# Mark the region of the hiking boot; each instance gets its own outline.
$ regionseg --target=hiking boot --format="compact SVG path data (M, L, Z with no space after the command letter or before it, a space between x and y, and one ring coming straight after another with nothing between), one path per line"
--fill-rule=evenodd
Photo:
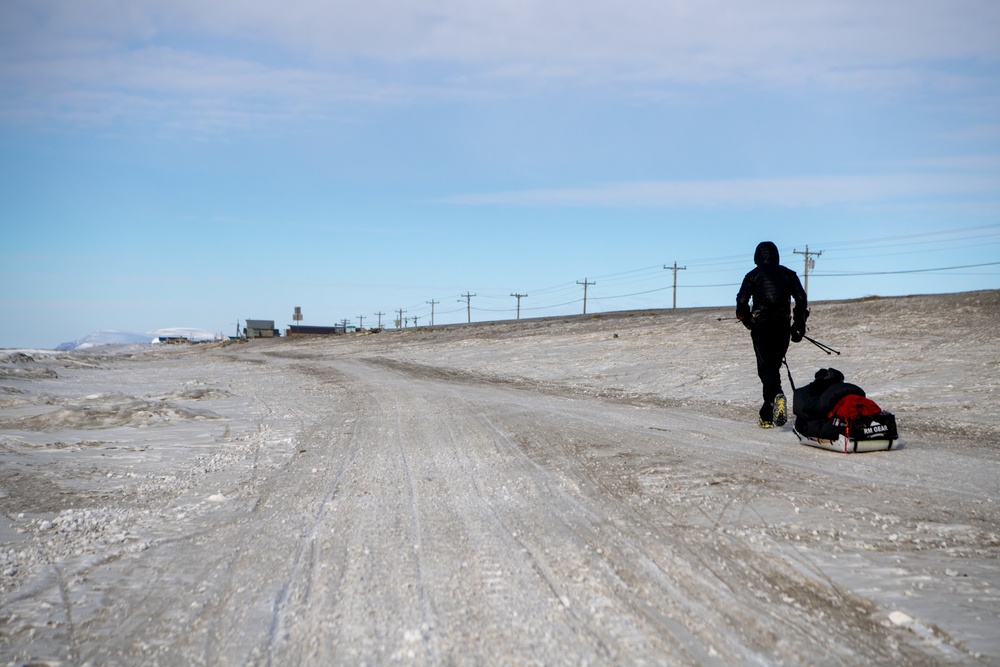
M773 425L780 427L787 423L787 402L785 397L781 392L774 398L773 411Z
M761 417L759 418L757 423L759 427L765 429L769 429L774 427L774 422L768 421Z

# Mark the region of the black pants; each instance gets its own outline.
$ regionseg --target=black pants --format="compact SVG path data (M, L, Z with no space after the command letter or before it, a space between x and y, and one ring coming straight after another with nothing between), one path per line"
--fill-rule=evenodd
M773 402L778 393L783 393L781 383L781 367L790 343L790 323L784 319L777 321L755 321L752 326L751 334L757 361L757 371L762 384L763 403L760 410L760 418L771 422L773 415Z

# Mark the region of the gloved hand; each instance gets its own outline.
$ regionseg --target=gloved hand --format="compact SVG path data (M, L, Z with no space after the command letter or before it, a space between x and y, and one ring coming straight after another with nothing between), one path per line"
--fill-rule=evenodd
M804 337L806 328L804 322L797 321L793 323L791 330L791 341L795 343L801 342Z
M747 317L738 316L738 318L745 328L749 331L752 327L752 317L747 316Z

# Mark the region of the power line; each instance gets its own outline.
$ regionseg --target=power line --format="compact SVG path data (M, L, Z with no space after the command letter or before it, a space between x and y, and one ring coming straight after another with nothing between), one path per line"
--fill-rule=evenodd
M955 260L989 259L991 247L997 243L1000 236L1000 224L987 224L978 226L878 237L841 237L834 241L822 244L812 241L803 250L783 251L803 255L805 264L804 283L808 291L810 274L824 278L924 274L965 271L965 275L996 275L974 270L1000 266L997 262L950 264ZM495 308L476 308L481 312L515 314L519 319L522 310L533 313L565 309L567 314L582 300L572 293L584 285L583 312L593 307L589 287L600 282L605 286L597 300L598 310L605 308L610 300L640 297L664 291L660 270L673 270L673 307L676 308L679 277L676 271L691 270L690 278L703 278L694 284L684 283L684 289L707 289L737 287L744 272L737 267L748 259L748 253L736 255L718 256L698 259L677 260L670 265L662 264L597 275L594 280L572 281L532 290L533 299L530 306L524 306L518 297L519 293L501 289L485 294L481 288L478 294L484 304ZM867 259L880 249L886 250L876 256L882 259L896 255L939 253L936 257L943 259L950 253L955 253L943 261L916 260L913 264L941 264L936 267L891 270L886 261L878 262L883 271L851 270L815 271L814 259L821 255L828 255L823 265L827 269L846 267L866 268ZM432 321L438 316L454 316L458 309L441 310L433 308L437 303L423 302L431 306L429 310ZM471 298L478 295L469 291L461 296L467 312L467 321L471 322ZM961 248L976 247L980 256L962 257ZM519 299L515 308L501 307L501 301L512 297ZM423 305L410 308L425 317L429 309ZM824 251L812 250L818 244ZM634 303L641 304L645 299L637 299ZM617 293L613 296L605 296L606 292Z
M944 271L1000 265L1000 262L985 263L946 267L892 271L870 272L823 273L815 274L825 277L847 277L858 276L881 275L911 274L916 273L926 273Z
M555 308L559 308L575 304L580 302L579 298L571 301L561 303L538 306L524 309L532 311L543 310Z
M884 259L888 257L934 253L939 253L943 251L950 252L972 248L982 250L986 247L1000 244L1000 241L982 242L967 245L951 246L943 246L941 241L935 242L924 242L910 245L922 245L933 244L933 247L899 252L890 252L882 251L879 246L872 246L873 254L853 254L847 257L838 257L831 255L827 261L832 262L838 262L853 261L861 259L875 258Z
M886 237L863 238L848 240L829 241L821 244L828 248L849 248L853 246L870 247L876 244L889 244L893 246L914 245L921 245L929 243L940 243L942 240L916 240L920 239L931 239L944 236L964 240L971 238L980 238L986 236L995 236L1000 234L1000 224L989 224L964 228L914 233L907 232L904 239L898 235ZM972 236L967 236L973 232L988 230L996 230L991 233Z

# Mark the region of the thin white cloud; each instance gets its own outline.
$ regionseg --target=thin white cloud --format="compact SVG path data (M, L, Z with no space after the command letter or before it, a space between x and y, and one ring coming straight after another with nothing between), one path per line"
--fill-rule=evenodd
M135 119L169 125L199 126L207 131L214 126L230 128L256 126L284 118L301 120L325 115L331 107L348 102L391 103L417 98L419 94L392 82L378 81L329 71L290 66L275 66L243 58L204 54L164 47L151 47L132 51L126 58L113 53L95 53L84 56L53 58L13 63L0 76L5 93L0 98L0 117L25 121L58 118L82 125L104 125L120 119Z
M632 0L624 3L607 0L415 0L369 0L365 2L290 0L279 4L259 0L234 3L176 0L148 11L153 21L170 28L238 38L252 35L294 51L305 51L334 58L361 57L388 62L414 61L575 63L584 66L601 63L640 68L655 66L679 76L693 67L700 75L716 72L743 72L775 66L853 66L963 58L996 59L1000 53L995 28L1000 22L1000 6L991 0L956 0L946 3L929 0L815 0L807 3L784 0L762 0L752 3L718 0ZM121 0L130 25L137 24L135 4Z
M393 101L501 85L538 85L546 81L614 83L646 97L665 84L737 83L750 85L793 86L810 83L828 87L879 90L994 90L1000 46L995 27L1000 24L1000 4L992 0L956 0L946 3L929 0L763 0L749 4L732 0L547 0L431 0L347 2L343 0L229 1L178 0L162 3L137 3L130 0L7 0L0 5L0 113L6 116L89 114L72 106L89 95L131 100L147 108L174 97L204 104L207 99L236 108L257 98L275 106L273 113L299 113L345 100ZM986 71L957 73L934 63L984 64Z
M652 181L615 183L582 188L544 189L456 195L437 200L442 203L463 205L545 206L568 207L633 207L718 209L767 207L804 208L838 205L860 205L941 197L996 196L1000 193L1000 174L895 173L890 174L677 181Z

